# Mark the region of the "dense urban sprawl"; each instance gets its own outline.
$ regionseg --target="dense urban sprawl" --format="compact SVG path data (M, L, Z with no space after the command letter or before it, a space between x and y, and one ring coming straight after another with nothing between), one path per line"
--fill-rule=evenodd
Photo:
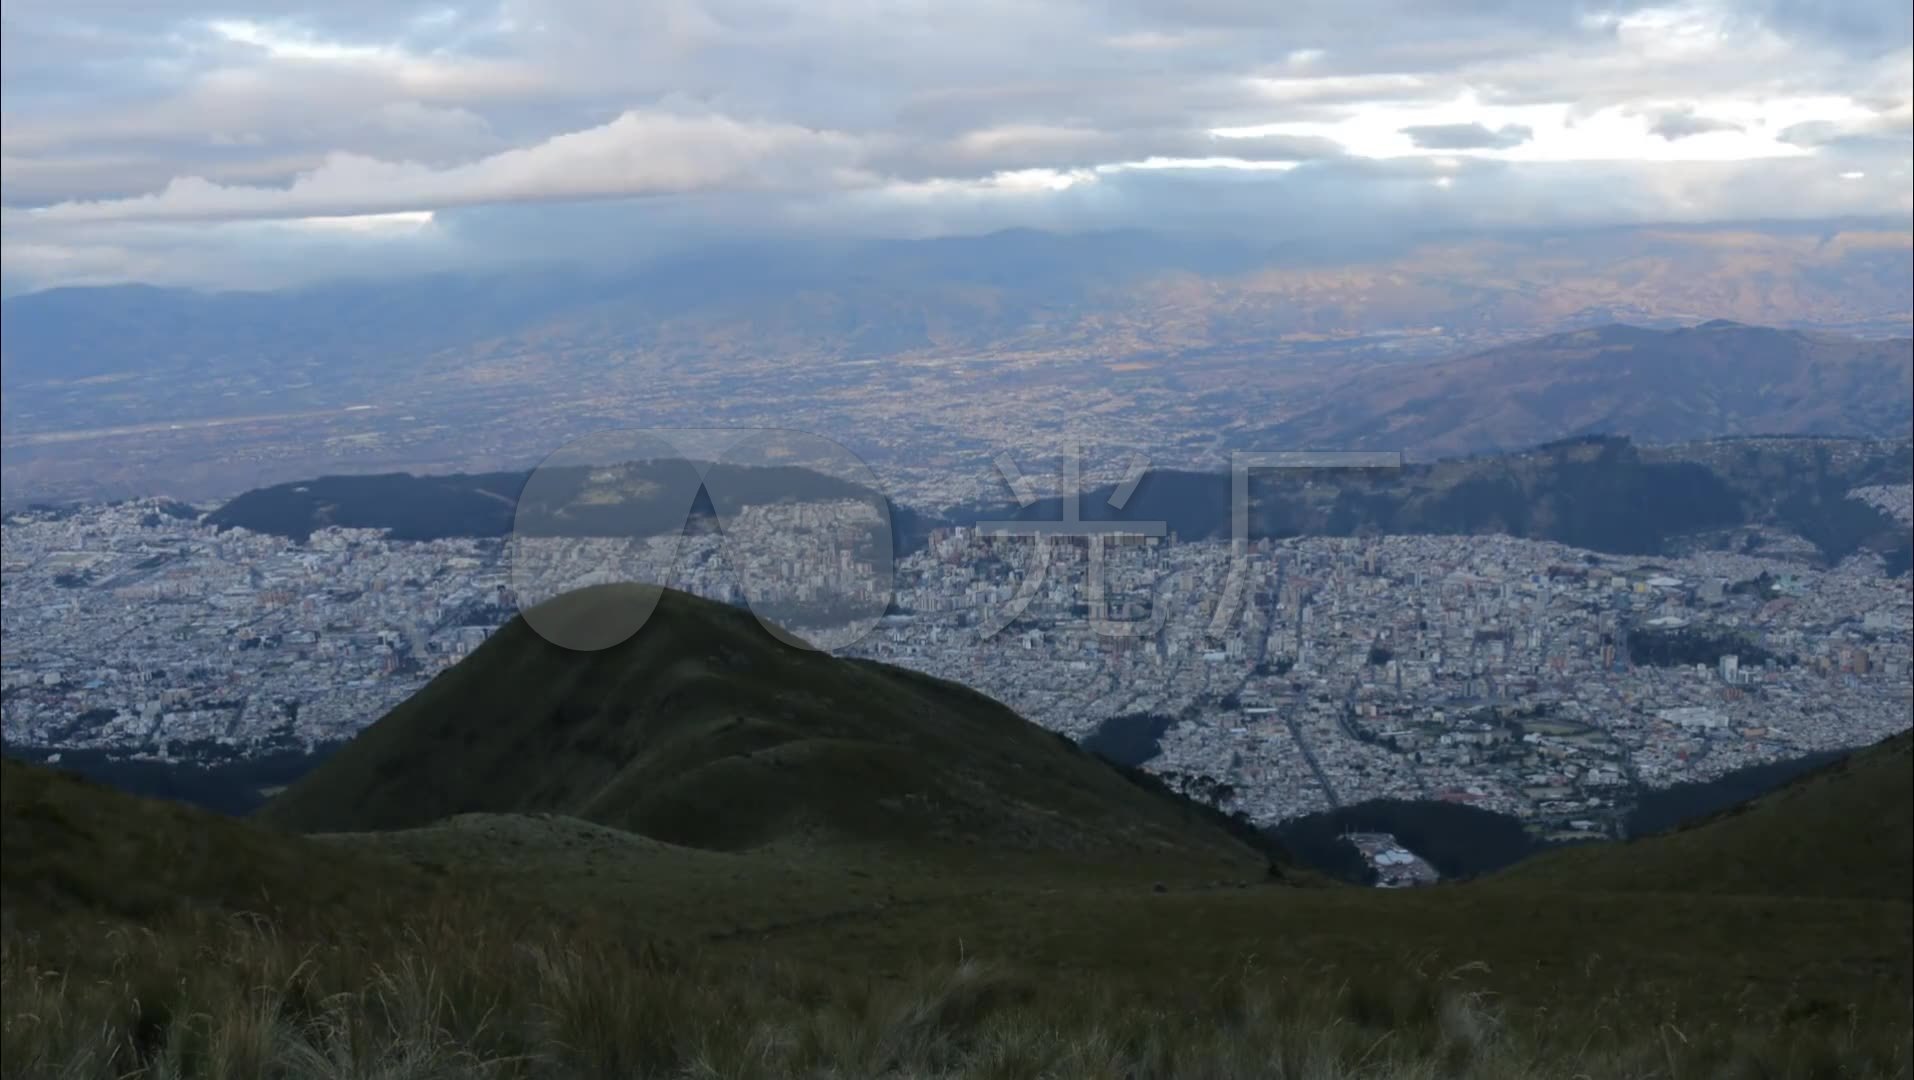
M1821 569L1795 559L1712 551L1665 558L1611 556L1502 536L1410 536L1185 542L1143 536L993 536L977 529L944 529L896 564L870 550L871 506L852 502L748 511L716 530L642 540L389 540L374 531L326 529L302 544L240 530L218 531L151 501L16 514L6 521L1 586L5 739L19 745L110 748L160 757L220 743L244 751L313 745L350 736L477 646L524 602L593 580L642 577L756 608L827 646L956 679L996 697L1043 726L1083 739L1113 717L1157 716L1161 751L1148 769L1222 781L1228 805L1266 823L1378 796L1449 799L1517 815L1547 834L1605 830L1635 785L1660 786L1811 751L1858 745L1909 726L1911 578L1888 578L1871 554ZM1859 490L1855 496L1905 513L1908 487Z

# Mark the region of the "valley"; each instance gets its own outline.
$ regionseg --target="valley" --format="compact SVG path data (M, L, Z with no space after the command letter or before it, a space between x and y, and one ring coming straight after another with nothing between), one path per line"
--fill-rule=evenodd
M0 79L0 1080L1914 1080L1914 29L1905 0L1570 3L669 3L7 0Z
M537 496L538 518L577 536L512 535L523 476L334 478L252 492L211 513L163 501L15 514L6 519L4 728L9 746L45 761L64 750L187 769L334 748L477 650L521 607L594 578L671 584L759 614L837 652L910 667L981 690L1046 728L1088 745L1124 718L1161 718L1150 751L1121 758L1265 827L1377 799L1445 802L1506 815L1541 842L1618 835L1644 793L1786 759L1851 748L1905 729L1909 706L1908 523L1897 520L1908 462L1906 442L1799 438L1641 446L1615 439L1577 439L1528 452L1365 472L1252 477L1253 531L1240 553L1228 539L1228 477L1145 472L1118 513L1112 488L1083 494L1084 519L1117 529L1094 537L985 536L982 521L1055 522L1059 502L918 512L831 477L733 464L706 469L707 498L687 464L666 461Z
M4 486L7 504L163 495L199 502L327 473L522 471L588 434L632 428L775 427L827 434L871 466L889 495L912 506L944 506L1002 498L992 460L1007 450L1034 476L1062 438L1109 448L1087 475L1114 484L1133 453L1160 469L1226 469L1232 450L1384 448L1424 461L1598 432L1655 441L1775 433L1892 437L1906 429L1913 390L1904 292L1909 250L1905 235L1858 228L1816 245L1797 237L1652 230L1557 239L1577 245L1582 271L1569 275L1549 243L1421 248L1396 267L1289 267L1273 252L1201 253L1148 233L1058 235L1018 231L948 242L892 243L806 255L728 249L608 276L583 273L435 276L394 291L361 283L282 293L80 288L6 300Z

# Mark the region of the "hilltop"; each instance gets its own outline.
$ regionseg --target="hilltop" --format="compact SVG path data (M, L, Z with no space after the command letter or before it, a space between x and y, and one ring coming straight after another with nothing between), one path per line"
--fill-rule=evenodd
M594 620L619 605L659 599L647 624L624 643L596 652L573 652L542 639L521 615L270 803L260 813L268 824L311 833L416 828L468 812L555 812L677 845L729 852L773 846L865 847L1205 861L1237 871L1263 865L1259 854L1178 800L1139 786L1071 742L1029 723L998 703L956 684L876 663L841 659L781 644L750 613L678 592L635 586L599 586L550 600L535 616Z
M1496 880L1564 889L1914 900L1914 741L1914 733L1904 732L1815 770L1763 796L1667 832L1620 843L1576 846L1550 852L1510 869Z

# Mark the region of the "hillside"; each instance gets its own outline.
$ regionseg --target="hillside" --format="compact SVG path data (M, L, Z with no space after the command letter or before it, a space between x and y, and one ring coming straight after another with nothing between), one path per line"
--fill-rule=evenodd
M1648 443L1779 432L1893 437L1907 433L1914 416L1914 342L1906 338L1866 341L1719 321L1665 330L1616 324L1548 336L1455 358L1395 366L1359 375L1315 407L1273 429L1284 445L1365 449L1405 449L1423 458L1519 448L1556 438L1591 433L1622 434Z
M1254 887L1260 859L1182 804L1132 785L1085 753L950 683L783 647L746 613L666 592L651 624L623 646L593 654L559 651L515 622L268 807L264 822L326 832L312 838L125 796L33 766L5 764L0 861L0 1074L25 1077L492 1076L1387 1076L1903 1076L1909 1058L1908 735L1714 821L1655 841L1561 853L1497 878L1423 890ZM567 595L548 614L590 619L632 596L616 586Z
M1728 438L1645 446L1621 436L1585 436L1512 452L1408 464L1399 469L1250 475L1250 491L1257 504L1252 536L1495 532L1615 553L1673 553L1669 542L1702 535L1726 542L1727 531L1757 526L1789 530L1815 543L1831 563L1864 548L1885 555L1892 575L1906 568L1909 529L1847 492L1871 484L1906 484L1914 473L1914 445L1907 440L1818 437ZM690 518L720 517L773 502L884 498L866 487L807 469L660 460L626 465L614 491L599 481L561 488L554 478L579 470L541 471L540 497L520 515L518 499L527 473L328 476L248 490L206 515L207 523L303 540L326 525L388 530L395 539L500 538L527 521L564 518L569 535L645 536L677 531ZM1086 520L1163 521L1183 539L1228 536L1231 481L1225 473L1147 471L1122 509L1111 507L1112 485L1085 492L1078 508ZM917 551L933 527L997 519L1059 520L1062 504L1051 497L1028 505L972 505L931 513L888 502L893 554Z
M1552 888L1897 900L1914 901L1914 897L1914 733L1905 732L1816 770L1764 796L1675 830L1623 843L1582 846L1550 852L1507 871L1495 881Z
M261 813L267 823L307 832L396 829L475 811L560 813L677 845L728 851L775 845L864 846L1119 857L1197 858L1240 869L1261 857L1184 805L1138 787L1068 741L1030 724L994 701L950 683L891 667L794 649L777 642L746 612L665 589L648 623L623 644L591 654L568 651L541 639L520 616L269 804ZM602 586L560 596L538 618L592 619L651 590L636 586Z
M1814 439L1716 440L1652 448L1618 436L1587 436L1548 443L1521 452L1449 459L1391 469L1254 471L1249 475L1251 537L1498 533L1618 554L1669 554L1671 543L1700 536L1725 545L1732 531L1752 526L1786 529L1812 540L1831 563L1864 547L1888 556L1891 569L1903 560L1909 530L1876 508L1845 495L1865 483L1907 483L1909 463L1907 440ZM1228 536L1231 525L1231 478L1224 474L1164 470L1145 474L1120 510L1110 504L1115 484L1085 492L1078 505L1085 520L1159 521L1183 539ZM974 507L951 515L962 523L994 519L1058 520L1061 502L1053 498L1022 506Z
M66 917L121 919L149 925L171 916L211 913L261 912L296 921L322 914L332 917L374 904L373 892L400 899L421 897L430 890L429 880L402 865L366 853L287 836L182 804L131 796L53 769L27 764L0 758L0 907L8 918L43 927Z
M678 532L690 518L731 517L741 509L786 501L856 500L878 506L884 497L867 486L808 468L701 462L666 458L618 464L617 468L592 470L577 465L541 466L527 496L529 471L428 475L401 473L326 476L256 488L234 497L205 516L206 523L305 541L317 529L335 527L385 530L396 540L430 540L451 537L502 537L514 531L561 530L568 536L644 537ZM921 535L931 524L907 508L890 504L891 532L900 537Z
M0 1070L10 1077L500 1076L506 1077L674 1075L801 1076L1544 1076L1900 1076L1908 1059L1909 925L1906 901L1615 892L1553 881L1410 890L1260 888L1193 874L1161 877L1047 857L1011 866L830 858L788 846L727 853L670 845L569 816L461 813L423 828L306 839L136 800L28 767L6 767ZM371 853L386 852L456 884L418 902L378 903L367 883L419 880ZM88 917L49 932L48 906L23 907L20 896L53 896L60 912L122 919L106 934ZM304 923L247 900L267 890L322 917ZM151 899L144 908L113 907L131 887ZM218 916L254 909L281 915L269 922ZM1015 769L978 777L1014 789Z

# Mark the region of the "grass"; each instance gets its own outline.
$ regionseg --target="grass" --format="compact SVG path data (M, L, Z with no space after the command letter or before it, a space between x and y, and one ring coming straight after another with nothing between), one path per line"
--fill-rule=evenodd
M660 948L589 928L526 936L477 912L452 906L417 915L383 937L292 938L261 921L226 916L163 933L117 929L79 941L9 937L0 956L0 1072L9 1077L319 1080L323 1078L554 1077L953 1077L1294 1078L1771 1077L1907 1077L1909 1030L1842 1009L1776 1028L1722 1036L1705 1021L1654 1012L1618 994L1565 1022L1539 1023L1476 985L1477 965L1439 969L1405 963L1393 975L1359 979L1308 968L1283 968L1251 958L1144 994L1123 983L1070 979L969 954L949 956L895 978L826 973L767 954Z
M257 910L296 923L357 913L371 920L425 897L437 886L430 876L370 851L323 844L274 832L172 802L136 798L58 771L0 760L0 928L46 924L77 912L154 925L180 913L207 910Z
M238 878L239 894L131 915L108 900L58 916L18 908L0 939L0 1075L11 1077L880 1077L1628 1077L1907 1076L1914 910L1900 901L1551 891L1504 881L1413 891L1310 888L1162 873L1155 863L909 857L856 849L713 852L674 846L560 815L470 815L419 830L300 839L182 811L214 844L227 827L283 856ZM376 872L430 885L261 918L252 900L324 891L324 874ZM169 824L145 802L55 776L41 792L72 820ZM138 865L153 881L99 881L133 891L212 890L202 875L152 860ZM6 882L42 867L9 815Z
M411 861L459 866L467 892L562 897L573 907L616 911L632 928L706 945L776 950L796 961L822 968L903 973L961 946L1098 979L1162 980L1189 966L1217 971L1251 953L1279 963L1385 970L1405 951L1492 964L1497 989L1524 997L1587 1005L1558 983L1566 970L1646 984L1664 976L1672 987L1694 979L1749 992L1778 1011L1786 986L1833 997L1862 977L1907 991L1907 978L1892 971L1914 960L1908 904L1888 901L1673 894L1653 897L1492 882L1405 892L1346 888L1294 889L1242 879L1156 876L1154 866L1003 861L971 863L787 852L717 853L661 845L570 819L478 815L422 830L326 838Z
M621 660L562 658L522 642L450 672L291 791L264 827L128 796L47 770L6 763L0 856L0 1076L122 1080L496 1077L1113 1078L1616 1078L1913 1077L1914 907L1908 896L1909 740L1891 741L1713 822L1634 844L1580 850L1485 880L1406 892L1330 887L1294 872L1272 879L1263 856L1176 800L1152 793L981 697L923 677L773 650L747 614L698 605L658 620ZM270 827L327 821L351 830L300 837Z
M1675 830L1625 843L1572 846L1520 863L1504 873L1508 879L1565 888L1758 894L1914 900L1914 782L1914 734L1903 732L1806 774L1759 798Z

